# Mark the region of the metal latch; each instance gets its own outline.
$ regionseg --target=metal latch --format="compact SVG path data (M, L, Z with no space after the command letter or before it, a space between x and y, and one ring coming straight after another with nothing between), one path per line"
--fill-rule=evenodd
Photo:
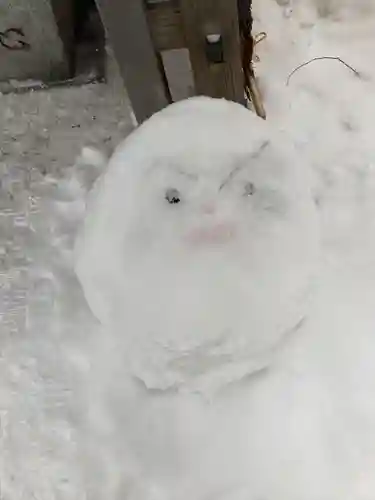
M223 63L224 61L223 46L223 42L221 34L210 34L206 36L206 56L210 63L216 64Z

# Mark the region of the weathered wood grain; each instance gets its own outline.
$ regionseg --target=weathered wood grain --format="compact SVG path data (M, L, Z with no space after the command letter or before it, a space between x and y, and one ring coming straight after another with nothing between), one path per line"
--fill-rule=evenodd
M241 61L238 10L237 0L180 0L184 30L193 70L196 89L196 93L216 97L222 97L242 103L244 102L244 88ZM206 35L218 33L222 36L224 62L216 64L209 63L206 54Z
M160 66L160 61L153 46L142 0L121 0L117 1L107 0L96 0L109 41L111 45L130 98L134 112L138 122L142 122L154 113L166 106L169 102L168 93Z

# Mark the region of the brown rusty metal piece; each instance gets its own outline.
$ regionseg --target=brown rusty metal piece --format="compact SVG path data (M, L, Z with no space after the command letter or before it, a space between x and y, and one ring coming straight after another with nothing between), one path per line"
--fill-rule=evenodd
M238 0L238 8L240 28L242 65L244 77L244 86L247 99L252 103L257 114L264 119L266 118L266 114L259 89L257 83L254 71L253 62L255 57L254 52L254 46L266 37L264 31L253 38L252 32L253 20L251 10L251 0Z

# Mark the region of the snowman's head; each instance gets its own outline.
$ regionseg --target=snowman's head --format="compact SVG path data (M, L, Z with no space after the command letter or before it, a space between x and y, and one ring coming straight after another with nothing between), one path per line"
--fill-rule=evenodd
M137 131L117 152L110 165L108 175L117 176L112 194L106 202L108 210L113 209L112 217L120 222L118 231L123 233L123 243L127 250L134 249L137 256L154 256L156 251L168 258L186 254L227 252L226 247L238 247L238 252L248 246L251 253L258 247L264 245L262 252L269 252L276 242L291 237L291 232L299 233L298 239L306 229L306 220L313 212L308 173L278 137L273 137L264 123L240 106L222 101L195 99L171 107L153 118ZM117 208L116 196L123 206Z
M267 225L267 219L284 218L287 205L287 195L280 184L280 170L275 169L279 161L272 154L269 143L264 141L255 150L242 157L229 152L225 155L214 150L205 152L193 150L184 152L174 158L154 158L149 168L144 171L134 192L139 200L137 211L129 227L134 243L137 239L137 244L148 241L148 251L154 247L169 254L171 250L192 252L205 250L209 252L222 250L224 246L233 244L237 240L243 240L255 236L256 226L262 221ZM267 173L260 168L262 164L266 165Z
M108 170L96 187L81 240L77 264L77 270L92 309L102 322L128 325L127 329L134 327L139 339L143 336L170 347L187 351L198 343L203 330L206 340L215 340L224 331L238 331L237 348L246 337L245 328L251 328L253 352L259 352L274 341L280 331L289 325L293 309L310 277L312 263L316 254L316 216L308 170L298 160L292 147L263 121L241 106L221 100L196 98L169 107L145 123L121 145L110 162Z

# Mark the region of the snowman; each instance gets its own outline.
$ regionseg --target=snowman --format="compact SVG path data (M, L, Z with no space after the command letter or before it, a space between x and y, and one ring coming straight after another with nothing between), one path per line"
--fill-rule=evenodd
M198 97L172 105L152 117L132 133L114 153L105 172L96 183L88 201L87 214L76 246L76 271L88 303L102 327L92 347L92 390L90 396L90 433L95 444L98 476L93 498L141 500L343 500L374 499L375 489L369 474L375 462L362 462L363 450L359 445L353 454L352 443L365 443L352 430L356 418L338 422L344 399L337 393L341 375L330 370L330 353L339 351L336 337L327 340L311 319L320 251L319 222L313 194L313 177L308 167L282 134L241 106L222 100ZM342 328L331 318L330 332ZM369 457L373 451L366 439Z

